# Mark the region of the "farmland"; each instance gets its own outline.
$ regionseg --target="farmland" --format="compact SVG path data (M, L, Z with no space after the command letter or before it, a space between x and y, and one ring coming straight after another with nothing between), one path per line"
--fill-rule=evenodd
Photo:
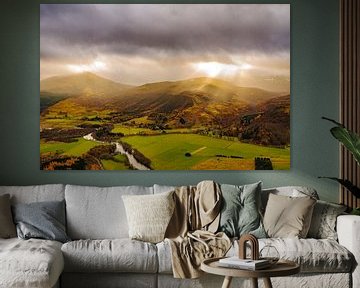
M131 136L122 138L122 140L138 150L147 157L152 160L154 170L170 170L177 169L184 170L202 168L200 169L241 170L254 170L253 158L258 157L270 157L275 169L289 169L290 165L290 153L289 149L274 148L242 143L238 141L233 141L192 134L167 134L169 135L148 136L144 137L140 136ZM217 157L216 155L229 156L227 157ZM231 158L231 156L243 157L241 158ZM184 156L189 152L192 156Z

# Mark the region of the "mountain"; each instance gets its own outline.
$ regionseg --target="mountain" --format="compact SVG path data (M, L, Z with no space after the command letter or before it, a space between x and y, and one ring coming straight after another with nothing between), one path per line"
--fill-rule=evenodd
M134 113L147 112L151 111L157 113L167 113L176 110L181 110L196 105L205 104L203 105L217 104L241 106L246 105L255 105L278 95L277 93L271 92L256 88L240 87L229 82L217 79L203 77L179 81L172 81L151 83L107 94L105 98L97 95L90 100L86 93L76 98L70 99L68 102L92 109L95 109L100 107L116 111L131 111Z
M166 117L166 123L172 127L178 127L180 119L186 119L186 126L201 125L212 122L217 123L222 126L235 120L239 114L250 112L261 103L280 95L276 93L257 88L249 87L239 87L230 82L218 79L202 77L178 81L170 81L150 83L135 87L124 86L111 81L107 88L114 87L105 93L94 93L95 89L101 89L94 86L95 81L108 84L110 80L104 79L92 74L86 76L95 80L90 83L85 81L75 81L73 77L64 79L72 81L61 81L56 84L66 83L69 88L69 83L88 83L88 86L81 85L82 91L73 87L80 87L72 84L71 88L73 95L75 90L80 95L62 100L48 108L48 112L59 113L70 110L72 115L80 115L86 112L109 111L114 122L144 117L157 118L160 114ZM55 86L45 85L43 87L55 92ZM80 76L75 78L84 79Z
M53 105L67 98L76 96L97 97L106 97L118 94L122 91L132 87L133 86L118 83L89 72L84 72L84 73L61 76L55 76L40 81L40 110L43 111L48 107Z
M130 102L139 101L151 101L156 100L157 103L163 96L168 98L182 96L188 97L198 101L221 102L226 102L231 101L256 104L261 102L279 94L260 89L249 87L240 87L235 85L230 82L218 79L202 77L185 80L151 83L136 87L130 90L126 91L126 97ZM121 101L122 99L117 99Z
M124 90L132 87L132 86L119 83L113 81L99 76L93 73L87 72L62 76L56 76L45 79L40 81L40 92L44 94L54 95L73 96L89 95L94 96L104 96L115 95Z

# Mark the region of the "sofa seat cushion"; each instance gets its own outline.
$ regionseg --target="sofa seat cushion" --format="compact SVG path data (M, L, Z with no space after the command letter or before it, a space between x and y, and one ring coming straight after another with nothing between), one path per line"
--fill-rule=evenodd
M336 273L345 272L345 273L350 272L354 264L353 256L349 251L334 240L326 239L308 239L286 238L269 238L267 239L259 239L259 246L260 250L266 245L274 246L278 251L280 255L280 258L294 261L300 265L302 273L323 273L332 272ZM168 243L165 241L157 244L159 264L159 273L166 274L172 273L171 256L171 249ZM238 243L236 240L227 254L227 256L233 256L238 255Z
M63 253L65 262L65 272L121 272L144 273L156 273L158 267L156 246L153 244L124 238L122 239L88 240L81 240L68 242L63 245L61 249Z
M38 287L50 287L54 286L63 270L64 262L61 250L61 243L54 241L36 239L24 240L16 238L9 239L0 239L0 287Z
M315 239L309 238L305 239L293 238L268 238L268 239L259 239L259 248L260 250L266 245L275 247L279 254L280 258L296 262L300 265L302 273L321 273L334 272L338 273L343 272L350 272L354 264L354 259L352 254L343 246L342 246L336 241L328 239ZM237 254L238 248L237 241L228 253L228 256L232 256ZM268 255L272 257L276 255Z

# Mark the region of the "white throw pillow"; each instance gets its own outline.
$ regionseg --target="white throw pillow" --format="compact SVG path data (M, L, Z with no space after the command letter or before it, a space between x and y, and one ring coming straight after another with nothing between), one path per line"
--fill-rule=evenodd
M126 212L129 229L129 238L154 243L161 242L164 238L165 233L173 213L175 205L175 202L173 196L174 191L152 195L126 195L122 196Z

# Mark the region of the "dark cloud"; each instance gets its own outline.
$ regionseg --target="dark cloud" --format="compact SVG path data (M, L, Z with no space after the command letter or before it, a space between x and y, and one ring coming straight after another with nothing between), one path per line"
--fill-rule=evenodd
M258 51L264 53L289 52L290 40L290 4L247 4L189 4L97 4L41 4L41 58L65 58L78 57L82 55L93 56L97 54L129 54L150 56L154 54L173 55L179 53L191 54L216 53L238 53L250 51Z

